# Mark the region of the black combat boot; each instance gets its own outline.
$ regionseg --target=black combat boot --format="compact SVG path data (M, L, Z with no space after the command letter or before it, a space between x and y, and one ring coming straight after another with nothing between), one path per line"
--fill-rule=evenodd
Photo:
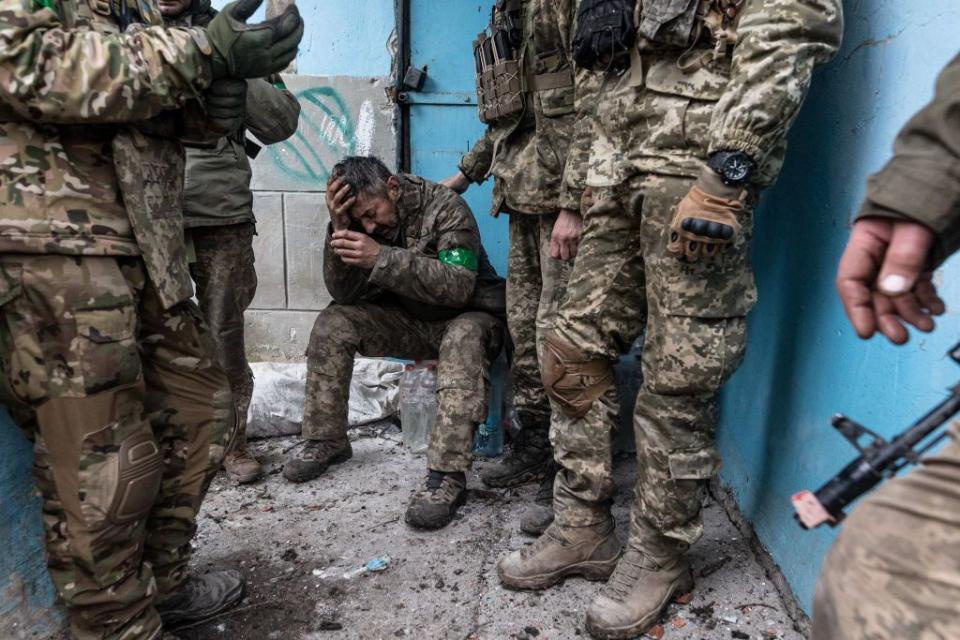
M228 570L208 573L202 576L190 576L179 588L156 603L156 608L166 629L207 620L233 607L242 599L244 591L244 583L239 571Z
M549 417L534 416L526 412L518 412L518 418L522 425L521 431L502 460L485 465L481 470L480 477L485 485L495 488L507 488L538 481L544 478L548 466L552 460L552 450L549 440Z
M352 454L352 449L349 441L340 442L325 440L306 440L289 454L286 459L283 470L284 477L291 482L304 482L318 477L331 465L343 462L351 458Z
M416 528L425 529L436 529L441 528L450 522L456 512L457 507L464 502L466 494L466 481L464 472L457 472L449 473L433 470L429 470L425 480L411 498L406 512L405 519L408 524Z
M544 477L541 481L534 503L528 506L521 515L520 528L522 532L535 536L540 536L554 520L553 497L554 483L558 468L556 463L551 460L547 467Z

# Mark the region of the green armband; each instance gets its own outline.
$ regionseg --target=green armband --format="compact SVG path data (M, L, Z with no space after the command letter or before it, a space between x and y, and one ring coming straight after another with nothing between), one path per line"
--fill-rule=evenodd
M438 257L440 262L444 264L463 267L473 271L478 270L478 260L476 254L469 249L460 247L449 249L440 250Z
M52 0L35 0L35 3L41 7L48 9L53 12L57 13L56 7L56 3Z

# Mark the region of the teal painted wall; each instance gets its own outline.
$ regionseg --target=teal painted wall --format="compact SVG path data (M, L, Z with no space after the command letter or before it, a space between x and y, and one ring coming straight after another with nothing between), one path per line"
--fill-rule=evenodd
M848 236L848 225L863 196L865 178L889 159L893 137L908 118L931 97L936 74L957 51L960 9L957 4L931 1L853 0L846 2L845 45L835 61L817 74L809 99L793 131L787 163L779 182L766 194L758 214L753 261L760 288L760 302L750 318L747 359L725 392L719 440L725 463L721 475L804 604L809 606L820 562L833 537L833 531L804 532L793 522L790 495L801 488L816 489L853 457L854 450L828 426L831 414L841 411L887 435L900 431L945 395L943 390L960 378L960 370L943 355L960 334L956 307L960 298L960 265L951 261L942 270L942 295L953 307L932 336L915 335L907 347L897 349L879 338L866 343L857 339L846 323L832 283L836 266Z

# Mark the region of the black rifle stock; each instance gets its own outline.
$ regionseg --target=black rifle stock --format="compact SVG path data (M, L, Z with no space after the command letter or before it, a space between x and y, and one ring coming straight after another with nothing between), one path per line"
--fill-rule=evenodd
M869 429L840 414L833 417L832 425L862 454L815 492L804 490L793 495L792 500L796 512L795 517L803 528L812 529L823 524L835 526L843 520L844 508L887 478L891 477L908 464L917 463L921 455L942 441L947 434L943 426L960 411L960 383L950 389L950 395L933 409L903 432L888 441ZM955 362L960 365L960 342L948 354ZM864 447L859 443L863 436L872 437L872 441Z

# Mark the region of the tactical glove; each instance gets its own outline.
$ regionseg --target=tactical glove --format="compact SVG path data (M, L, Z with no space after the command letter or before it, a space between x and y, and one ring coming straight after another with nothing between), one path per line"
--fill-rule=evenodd
M228 5L214 17L207 29L209 39L214 48L210 60L213 78L260 78L282 70L295 58L298 45L303 35L304 25L296 6L291 4L280 15L257 24L249 25L244 23L256 10L263 0L238 0Z
M746 191L741 191L739 197L732 197L729 188L725 195L715 195L703 189L701 179L679 203L670 225L670 239L667 247L669 251L688 261L694 262L701 258L712 258L736 240L741 228L738 216L744 215L745 209L744 202Z
M246 112L246 102L247 84L246 80L225 78L213 81L205 93L204 100L207 116L217 128L225 134L232 134L243 126Z

